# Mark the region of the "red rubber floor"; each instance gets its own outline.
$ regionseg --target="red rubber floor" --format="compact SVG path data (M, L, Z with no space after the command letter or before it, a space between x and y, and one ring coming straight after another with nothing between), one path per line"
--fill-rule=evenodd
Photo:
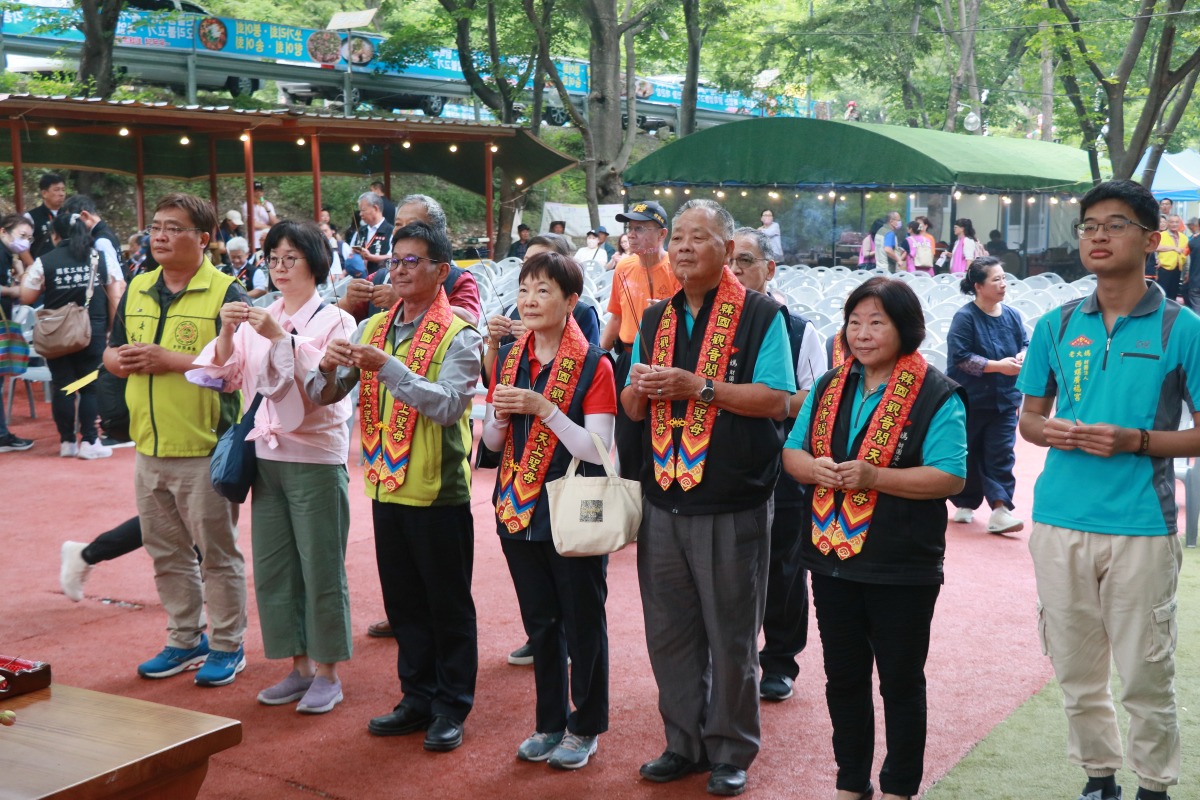
M132 491L134 452L124 448L102 462L61 459L47 404L38 403L36 421L19 395L10 428L38 444L29 452L0 454L5 516L1 566L0 653L52 662L55 681L240 719L244 725L244 743L213 758L201 797L225 800L271 798L558 798L571 797L667 799L705 796L703 775L664 786L640 781L636 768L665 747L655 688L646 653L633 547L610 559L608 612L611 644L611 725L590 765L573 774L515 760L516 747L533 729L533 671L507 665L505 655L524 641L513 589L496 538L489 498L495 473L481 471L475 478L476 551L474 592L479 618L480 667L475 709L467 721L464 746L448 755L424 752L420 735L379 739L366 733L366 720L391 709L399 699L393 641L367 638L366 625L383 617L374 557L369 505L361 490L361 468L351 467L352 525L347 560L355 637L354 658L340 669L347 700L329 714L313 717L296 714L291 706L265 707L255 701L258 690L281 679L291 666L264 659L251 585L246 646L249 665L230 687L196 688L189 673L160 681L140 680L134 666L162 648L165 619L154 588L151 562L142 550L93 569L83 603L69 602L58 589L59 549L64 539L84 541L136 514ZM945 586L939 601L928 668L930 715L925 787L936 781L984 735L1047 681L1052 672L1036 641L1034 584L1025 531L1010 537L988 535L982 509L972 525L950 524ZM831 798L834 772L817 629L813 621L794 698L762 708L763 748L749 775L748 794L760 798ZM1044 461L1041 450L1019 442L1017 514L1028 520L1033 483ZM247 506L240 531L249 571L252 536ZM877 766L882 757L882 711L877 709Z

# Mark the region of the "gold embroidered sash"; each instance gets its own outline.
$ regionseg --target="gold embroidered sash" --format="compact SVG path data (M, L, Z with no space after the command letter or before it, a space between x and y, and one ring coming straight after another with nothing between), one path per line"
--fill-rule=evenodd
M650 423L655 480L664 491L676 480L685 492L701 483L710 440L717 414L716 408L694 397L689 401L683 418L671 418L671 400L656 400L652 402ZM733 344L747 292L727 266L717 289L704 334L704 342L695 370L698 375L715 380L723 379L731 356L734 350ZM677 329L680 323L673 304L668 302L659 325L652 354L652 365L672 367ZM682 428L680 444L675 446L672 428Z
M514 462L514 440L511 426L506 436L505 447L500 469L500 488L497 496L496 513L510 534L515 534L528 527L544 485L546 475L559 442L557 437L540 417L535 416L524 445L521 462ZM547 367L549 374L543 394L565 414L570 409L588 351L588 342L573 318L569 316L554 363ZM532 332L527 331L510 349L498 377L499 384L514 385L523 352L532 346Z
M905 424L923 383L929 365L918 352L900 357L893 369L883 395L868 424L857 458L883 469L890 465ZM844 493L841 509L835 509L835 489L818 485L814 490L812 506L812 542L824 556L834 551L842 561L860 553L866 540L878 496L873 488ZM840 367L820 398L810 437L813 457L832 457L832 438L846 383L855 359L850 355Z
M390 421L380 421L381 397L381 382L377 372L362 369L360 390L361 410L361 444L364 457L368 465L367 478L372 485L382 484L387 491L394 492L404 483L416 424L419 415L416 409L394 397ZM439 286L437 294L411 341L405 363L412 372L423 377L428 373L435 353L450 329L454 317L444 289ZM402 304L398 301L388 312L373 334L370 344L385 350L387 337Z

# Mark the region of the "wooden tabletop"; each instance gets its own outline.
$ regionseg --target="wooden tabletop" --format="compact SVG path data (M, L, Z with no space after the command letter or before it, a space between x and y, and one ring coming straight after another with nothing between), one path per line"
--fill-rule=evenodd
M13 727L0 727L0 800L28 800L32 798L66 798L88 800L93 798L155 796L144 793L147 787L164 786L185 775L198 791L210 755L238 744L242 737L240 721L64 685L55 686L9 699L0 699L0 710L13 710L18 717ZM162 796L183 796L184 792L173 791Z

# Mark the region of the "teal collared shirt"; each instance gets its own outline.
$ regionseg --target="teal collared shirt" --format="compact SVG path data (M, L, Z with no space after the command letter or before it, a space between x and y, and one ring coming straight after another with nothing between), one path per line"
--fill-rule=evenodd
M966 408L958 393L953 393L931 418L922 449L922 464L961 478L966 477ZM862 391L853 392L851 411L851 427L847 441L852 443L876 411L887 384L881 384L864 397ZM809 450L809 422L811 418L815 392L809 392L783 448ZM852 370L862 372L862 364L854 363Z
M792 358L786 324L782 312L774 317L760 346L752 378L752 383L761 383L773 389L785 391L793 395L797 390L794 365ZM635 338L632 348L632 364L642 363L640 357L642 350L640 331ZM691 337L695 321L689 306L684 302L684 319L688 336ZM629 386L629 375L626 376L625 386Z
M1146 292L1128 316L1118 318L1109 332L1095 294L1046 313L1037 324L1016 387L1029 397L1055 397L1054 417L1089 424L1107 423L1123 427L1156 430L1178 430L1183 403L1194 413L1194 398L1200 395L1200 317L1165 298L1155 285L1148 281ZM1165 535L1177 532L1173 460L1123 453L1105 458L1074 450L1050 449L1034 490L1033 521L1088 532L1121 535Z

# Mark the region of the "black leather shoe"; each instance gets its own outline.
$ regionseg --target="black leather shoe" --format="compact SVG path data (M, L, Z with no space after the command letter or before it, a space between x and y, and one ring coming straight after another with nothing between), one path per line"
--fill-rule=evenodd
M733 796L740 795L746 788L747 774L745 770L729 764L714 764L712 773L707 784L707 790L709 794L721 796Z
M428 713L419 712L411 707L400 704L391 713L370 719L368 726L369 733L379 736L390 736L403 735L426 729L430 725L432 718Z
M439 715L435 717L429 726L424 742L424 748L429 751L444 752L454 750L462 744L463 736L463 724L448 717Z
M663 783L674 781L694 773L706 771L709 766L704 762L694 762L678 754L668 750L659 757L642 765L639 771L641 777L654 782Z
M784 675L772 673L765 673L760 682L760 699L776 702L780 702L790 698L794 695L793 680Z

